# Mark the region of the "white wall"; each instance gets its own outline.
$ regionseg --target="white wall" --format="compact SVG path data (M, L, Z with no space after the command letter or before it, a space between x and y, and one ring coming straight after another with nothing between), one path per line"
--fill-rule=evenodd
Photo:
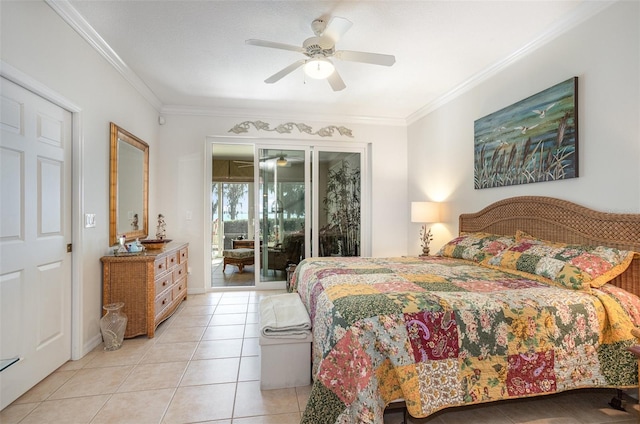
M436 235L432 246L437 249L458 232L458 214L476 211L497 200L520 195L541 195L562 198L599 210L640 213L640 3L635 1L619 2L521 59L491 78L409 126L408 133L409 201L428 199L447 202L449 209L447 224L434 228ZM574 76L578 76L579 178L557 181L479 190L474 189L473 165L474 121ZM415 224L409 226L409 252L419 251L419 243L416 238L420 228Z
M1 21L0 36L0 52L2 61L50 89L80 108L81 132L78 143L74 147L81 156L82 165L73 168L80 171L82 179L80 190L72 193L75 201L79 202L81 213L96 213L96 228L84 229L81 222L74 222L73 231L81 246L74 246L74 261L81 257L81 263L73 265L79 267L78 293L81 297L81 310L79 316L74 316L74 325L80 325L81 339L79 350L83 355L101 341L98 321L101 316L101 300L102 294L100 257L104 255L109 245L109 166L110 120L147 142L150 146L152 168L157 149L157 112L115 70L84 41L45 3L32 1L1 1L0 6ZM150 208L154 210L154 199L151 195ZM150 189L153 194L155 185L152 179Z
M209 243L210 235L205 229L205 212L210 206L210 199L205 194L205 145L207 137L225 137L225 144L234 138L260 137L272 140L310 140L338 146L345 141L371 143L372 181L372 224L371 235L373 256L389 256L406 254L407 242L407 224L409 212L406 187L407 171L406 128L402 126L376 125L340 122L316 122L309 120L303 122L317 129L329 125L343 125L353 130L353 138L342 136L325 138L297 133L287 134L277 134L254 131L239 136L229 133L229 129L246 120L254 121L258 119L270 123L272 127L285 122L301 122L297 119L271 118L245 116L239 117L221 117L198 115L164 114L167 122L160 129L158 156L159 171L156 177L158 192L158 211L162 212L167 223L167 234L168 238L184 240L190 242L190 264L189 289L193 292L204 290L205 277L204 273L206 261L210 260L210 252L205 250L205 244ZM186 220L188 211L193 219Z

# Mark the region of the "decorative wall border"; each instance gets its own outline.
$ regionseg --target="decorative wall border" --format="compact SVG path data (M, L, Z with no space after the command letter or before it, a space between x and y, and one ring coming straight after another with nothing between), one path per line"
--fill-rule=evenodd
M314 132L312 127L306 124L290 122L281 124L272 129L268 123L259 120L257 121L245 121L235 125L235 126L228 131L237 134L248 133L252 125L258 131L262 130L271 132L275 131L281 134L290 134L295 127L301 133L306 133L312 135L317 135L323 137L332 137L336 131L341 135L353 138L352 130L343 126L330 125L319 129L320 130Z

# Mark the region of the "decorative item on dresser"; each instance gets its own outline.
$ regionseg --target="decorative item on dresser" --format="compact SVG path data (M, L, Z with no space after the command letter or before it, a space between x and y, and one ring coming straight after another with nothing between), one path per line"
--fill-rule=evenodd
M148 250L139 254L120 255L114 254L102 257L103 269L103 305L123 301L125 305L123 311L128 316L128 322L125 334L125 339L145 334L150 338L154 337L155 330L158 325L173 314L181 302L187 299L188 243L172 242L165 245L163 250Z

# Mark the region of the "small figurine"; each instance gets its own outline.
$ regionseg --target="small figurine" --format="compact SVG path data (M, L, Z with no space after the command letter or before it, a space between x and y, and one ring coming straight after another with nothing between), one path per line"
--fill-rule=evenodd
M139 230L139 220L137 212L135 215L134 213L133 219L131 224L133 232Z
M128 251L126 245L126 234L125 236L124 234L119 237L119 246L116 251L116 253L128 253Z
M156 238L159 240L163 240L166 236L166 224L164 220L164 216L162 214L158 214L158 223L156 233Z

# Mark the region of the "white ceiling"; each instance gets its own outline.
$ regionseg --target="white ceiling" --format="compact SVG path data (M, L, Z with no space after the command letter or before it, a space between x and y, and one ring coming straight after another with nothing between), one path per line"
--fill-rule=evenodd
M476 83L512 61L604 8L608 2L575 0L559 1L276 1L176 1L160 0L128 1L47 0L50 5L77 28L82 28L86 38L99 47L107 45L106 54L122 61L123 72L133 75L133 81L161 111L188 109L230 111L238 109L269 110L275 115L282 114L375 118L408 121ZM301 68L274 84L264 84L265 79L303 56L296 52L246 45L244 40L253 38L298 45L313 34L310 24L316 17L342 16L354 23L335 49L365 51L396 55L396 64L388 67L335 60L336 67L348 88L334 93L326 81L305 79Z

